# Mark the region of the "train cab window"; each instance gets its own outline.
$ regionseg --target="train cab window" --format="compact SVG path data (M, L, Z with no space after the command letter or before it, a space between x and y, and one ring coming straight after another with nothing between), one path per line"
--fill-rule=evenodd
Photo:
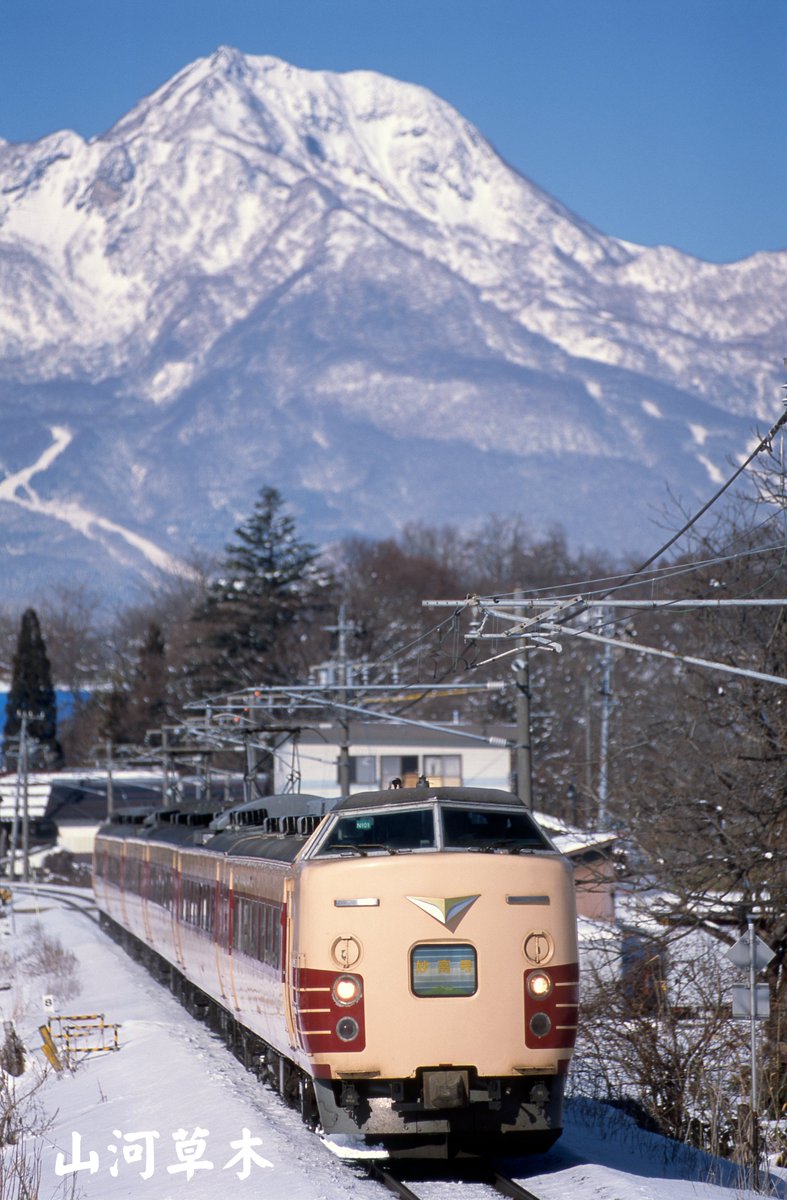
M412 810L402 809L373 812L360 811L341 816L328 830L324 840L319 848L318 857L343 852L359 854L393 853L436 848L433 810L431 806Z
M484 851L505 850L516 853L522 850L551 849L548 841L525 809L515 810L478 809L442 806L443 845L447 849L472 849Z

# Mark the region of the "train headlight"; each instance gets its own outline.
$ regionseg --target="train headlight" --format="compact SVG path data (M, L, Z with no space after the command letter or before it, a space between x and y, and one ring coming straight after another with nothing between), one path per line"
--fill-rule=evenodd
M341 975L333 982L332 993L335 1004L345 1007L353 1005L360 1000L362 993L361 981L357 976L347 975Z
M342 1041L349 1042L354 1040L359 1035L359 1026L353 1017L343 1017L338 1022L336 1026L336 1031L337 1035Z
M527 987L530 994L535 1000L542 1000L547 998L550 994L553 986L551 977L547 972L539 971L535 971L528 976L527 983Z
M530 1020L530 1029L534 1036L538 1038L546 1037L551 1031L552 1027L552 1023L548 1015L540 1012L533 1015Z

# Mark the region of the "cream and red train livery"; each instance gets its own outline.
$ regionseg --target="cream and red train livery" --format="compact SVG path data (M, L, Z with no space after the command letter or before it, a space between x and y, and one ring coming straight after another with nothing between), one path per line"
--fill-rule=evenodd
M296 795L267 802L291 805L291 816L272 817L263 810L225 814L209 829L194 829L186 815L136 824L119 820L103 827L96 840L94 867L96 897L104 918L145 956L166 968L192 1010L219 1012L249 1062L291 1095L299 1091L305 1115L329 1134L359 1134L402 1154L519 1153L544 1150L560 1135L564 1085L577 1029L578 963L572 870L515 797L502 791L423 787L352 795L323 817L295 817L308 806Z

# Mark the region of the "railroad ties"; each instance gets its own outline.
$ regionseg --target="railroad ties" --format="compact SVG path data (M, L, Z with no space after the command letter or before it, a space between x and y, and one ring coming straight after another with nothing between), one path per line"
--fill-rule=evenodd
M439 1175L431 1174L428 1180L409 1179L406 1184L401 1176L406 1172L398 1164L396 1169L381 1166L378 1162L368 1162L362 1163L370 1176L402 1200L452 1200L456 1195L456 1183L461 1182L463 1200L491 1200L495 1196L504 1196L514 1200L542 1200L537 1195L519 1183L495 1169L469 1161L465 1168L454 1163L449 1169L444 1162L439 1168ZM408 1176L418 1172L418 1167L413 1163L407 1172Z

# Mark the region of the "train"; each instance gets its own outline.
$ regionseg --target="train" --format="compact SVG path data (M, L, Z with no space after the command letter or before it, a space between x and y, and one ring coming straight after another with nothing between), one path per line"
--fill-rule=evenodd
M295 795L262 798L216 815L184 811L115 813L96 835L93 868L96 900L102 924L170 985L193 1014L215 1020L245 1063L300 1107L304 1120L329 1138L344 1134L344 1145L379 1146L393 1158L517 1155L545 1152L561 1134L564 1090L576 1036L579 993L577 930L572 869L517 797L503 790L430 786L424 780L419 787L355 793L337 803Z

